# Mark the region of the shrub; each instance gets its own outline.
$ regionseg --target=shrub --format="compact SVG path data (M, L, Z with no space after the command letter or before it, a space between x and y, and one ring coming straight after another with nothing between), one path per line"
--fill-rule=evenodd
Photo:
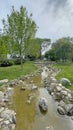
M15 63L11 60L5 59L6 60L2 60L0 66L2 67L6 67L11 66Z
M16 58L14 61L15 66L16 65L20 65L21 63L21 59L20 58ZM23 58L23 62L24 64L24 60Z

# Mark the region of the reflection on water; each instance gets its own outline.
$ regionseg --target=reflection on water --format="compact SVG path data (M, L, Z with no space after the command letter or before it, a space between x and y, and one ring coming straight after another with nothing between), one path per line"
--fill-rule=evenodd
M58 115L57 110L56 112L56 107L55 103L52 98L48 93L46 89L44 88L38 87L38 90L31 91L30 89L25 89L27 90L23 91L20 90L21 86L19 86L15 88L14 101L14 108L17 114L17 120L16 129L14 130L73 130L73 121L72 121L67 117L62 116ZM48 103L48 109L47 113L41 113L41 112L38 105L38 99L41 97L45 97L47 99ZM26 82L29 83L31 82L29 81L33 81L34 85L41 86L41 77L38 75L39 76L35 76L31 78ZM35 94L35 98L32 100L31 104L27 104L26 102L28 98L29 93L30 94Z

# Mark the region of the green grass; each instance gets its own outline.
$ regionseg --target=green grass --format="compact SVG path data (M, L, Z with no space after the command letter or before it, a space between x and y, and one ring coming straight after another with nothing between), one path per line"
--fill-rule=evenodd
M36 69L36 68L33 63L34 62L25 62L23 66L23 70L21 70L20 65L15 65L8 67L0 67L0 80L5 79L9 79L10 80L15 79L22 76L30 73L35 71Z
M56 68L60 68L61 70L61 72L55 77L59 80L61 78L68 78L71 82L72 86L71 84L71 87L69 87L72 91L73 89L73 64L67 63L69 64L56 64L55 66Z

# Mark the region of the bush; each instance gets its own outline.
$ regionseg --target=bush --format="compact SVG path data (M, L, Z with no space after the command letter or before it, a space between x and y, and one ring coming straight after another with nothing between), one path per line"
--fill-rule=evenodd
M5 59L6 60L2 60L0 66L2 67L6 67L11 66L15 63L11 60Z
M21 59L20 58L16 58L14 61L15 66L16 65L20 65L21 63ZM24 64L24 60L23 58L23 62Z
M37 59L36 57L31 55L28 55L24 58L27 60L33 61Z

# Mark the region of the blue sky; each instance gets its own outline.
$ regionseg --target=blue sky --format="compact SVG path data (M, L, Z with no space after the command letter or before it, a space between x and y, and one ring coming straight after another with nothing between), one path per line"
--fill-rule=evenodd
M0 0L0 28L2 28L2 23L1 21L4 17L6 20L7 14L9 14L11 11L11 6L14 5L15 9L19 9L21 5L25 6L29 14L32 13L33 15L33 17L32 17L35 21L37 25L39 28L36 35L37 37L46 38L51 38L53 40L63 37L69 36L73 37L73 0Z

